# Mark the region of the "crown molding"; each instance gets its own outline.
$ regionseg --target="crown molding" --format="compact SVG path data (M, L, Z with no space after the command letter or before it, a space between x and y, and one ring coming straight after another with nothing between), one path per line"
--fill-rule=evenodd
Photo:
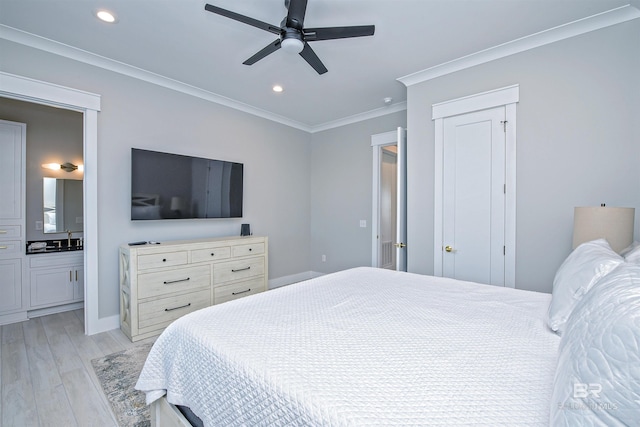
M635 19L640 18L640 9L630 5L626 5L536 33L444 63L435 66L397 79L407 87L455 72L539 47L593 31Z
M185 83L136 67L68 45L5 25L0 23L0 38L94 66L134 78L222 105L256 116L308 132L312 131L310 126L290 119L249 105Z
M314 133L323 131L351 124L366 120L383 116L397 112L407 110L407 102L403 101L387 106L350 116L340 119L324 123L319 125L311 126L309 132Z

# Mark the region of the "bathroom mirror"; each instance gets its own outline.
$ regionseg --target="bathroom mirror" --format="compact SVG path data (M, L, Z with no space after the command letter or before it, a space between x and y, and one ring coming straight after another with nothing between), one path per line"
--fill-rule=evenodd
M45 177L43 180L43 216L44 214L43 229L43 233L60 233L68 231L75 232L83 231L83 180L49 178Z

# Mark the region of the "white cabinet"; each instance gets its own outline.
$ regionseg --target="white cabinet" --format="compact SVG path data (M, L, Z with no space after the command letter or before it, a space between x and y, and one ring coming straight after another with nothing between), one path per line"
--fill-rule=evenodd
M30 309L37 309L83 301L84 294L84 279L83 256L82 250L73 252L29 255Z
M26 129L25 124L0 120L0 324L26 320L26 310L24 306L22 289L25 243L25 222L24 218L25 202L24 196L25 180L24 167L25 163Z
M166 242L155 244L130 246L125 244L120 247L120 319L122 331L133 341L160 334L165 327L178 318L195 310L267 290L268 272L268 238L250 236Z

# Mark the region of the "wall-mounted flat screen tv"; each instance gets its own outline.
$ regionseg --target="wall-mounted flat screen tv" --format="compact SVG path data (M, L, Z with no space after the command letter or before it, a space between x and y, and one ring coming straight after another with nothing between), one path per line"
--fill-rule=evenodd
M243 164L231 162L132 148L131 153L131 220L179 219L194 218L241 218L243 210Z

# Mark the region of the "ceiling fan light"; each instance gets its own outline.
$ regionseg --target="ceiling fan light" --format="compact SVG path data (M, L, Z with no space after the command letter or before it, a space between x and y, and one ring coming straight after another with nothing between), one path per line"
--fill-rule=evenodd
M301 40L294 38L285 38L281 43L281 48L287 52L292 53L299 53L303 50L304 46L304 44Z

